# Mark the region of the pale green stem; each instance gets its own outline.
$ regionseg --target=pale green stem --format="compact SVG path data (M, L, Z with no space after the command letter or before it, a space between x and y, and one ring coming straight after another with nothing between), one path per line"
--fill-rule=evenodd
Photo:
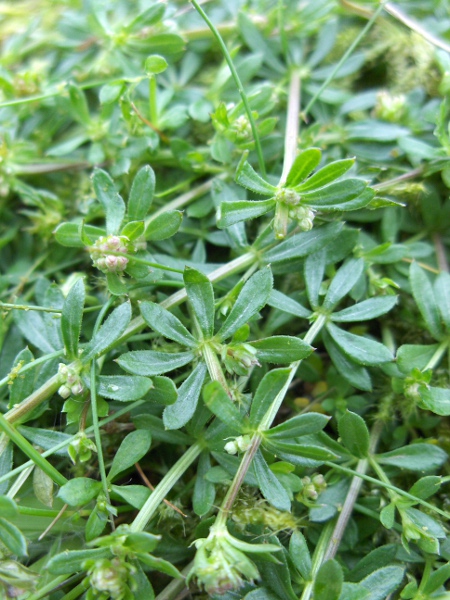
M130 526L131 531L143 531L161 503L173 487L191 465L198 457L203 449L201 444L197 442L190 447L171 468L152 492L150 496Z
M401 9L390 2L387 2L384 6L385 10L405 25L418 34L431 44L442 49L448 53L450 53L450 45L435 36L414 19L402 11Z
M213 180L209 180L186 193L179 196L166 204L146 218L145 223L146 228L155 218L164 213L171 210L176 210L181 208L210 191Z
M314 585L314 582L321 565L324 561L325 555L332 533L332 522L329 522L323 529L313 555L311 571L311 580L306 583L301 596L300 600L310 600Z
M61 350L51 353L45 355L36 359L33 359L32 362L26 364L18 370L14 370L14 375L16 376L36 367L37 366L54 358L65 355L65 350L61 348ZM11 371L7 376L0 380L0 389L6 385L10 382L12 382L11 375Z
M305 121L308 114L312 107L335 76L341 67L346 61L363 38L370 29L383 9L387 1L381 2L377 9L359 34L348 48L336 66L307 105L302 113L302 117Z
M27 596L27 600L38 600L48 598L48 594L51 592L61 584L69 579L70 577L66 575L61 575L54 578L46 585L39 590L32 594Z
M15 309L29 311L29 310L45 312L50 313L57 313L61 314L63 310L59 309L49 308L31 305L26 305L7 303L0 302L0 309L10 310L11 309Z
M323 560L325 561L331 559L335 556L351 515L362 485L363 481L358 475L367 471L369 464L368 458L365 458L358 461L356 468L356 474L352 479L350 487L336 523ZM384 425L381 421L377 421L373 427L370 435L369 454L374 453Z
M152 74L149 78L149 106L150 120L154 126L158 127L158 118L157 95L157 86L156 77Z
M424 371L429 369L433 369L440 361L443 355L448 351L449 347L449 340L444 340L439 346L423 370Z
M258 132L256 126L248 100L239 76L227 48L219 32L203 10L196 0L191 0L192 4L211 30L220 47L230 70L236 86L241 97L251 127L255 145L256 152L258 157L259 168L262 176L266 177L266 172L264 160Z
M110 500L109 489L104 460L98 413L97 401L96 378L97 365L95 360L93 360L91 366L90 378L91 406L95 442L97 447L97 452L99 469L103 490L108 504L111 504ZM113 523L111 516L111 522Z
M286 128L284 144L284 156L283 169L279 184L280 187L284 184L297 154L299 125L300 97L301 89L299 71L293 70L291 74L289 90Z
M218 381L222 386L231 398L231 396L227 380L225 376L219 360L216 353L208 342L205 342L201 347L201 352L207 366L208 370L210 376L213 381Z
M182 571L183 579L174 579L167 585L165 589L156 596L155 600L174 600L186 586L186 578L190 572L194 564L192 560Z
M99 422L99 426L101 427L129 412L141 405L145 403L145 400L137 400L104 419ZM34 462L30 460L0 477L0 484L19 474L28 468L34 466ZM66 440L43 452L41 456L45 458L57 452L70 444L76 438L78 434L73 435ZM94 432L94 427L91 426L85 430L85 434Z
M7 493L6 496L12 499L14 499L17 494L30 475L33 471L35 467L34 462L28 468L23 471L10 488Z

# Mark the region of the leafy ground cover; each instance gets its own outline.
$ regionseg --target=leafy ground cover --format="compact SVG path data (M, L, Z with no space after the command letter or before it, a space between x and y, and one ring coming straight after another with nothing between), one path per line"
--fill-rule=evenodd
M450 276L448 272L450 160L450 18L445 0L391 2L223 0L182 2L27 0L0 4L2 59L0 70L0 300L0 598L67 600L222 598L226 600L441 600L450 599L449 464Z

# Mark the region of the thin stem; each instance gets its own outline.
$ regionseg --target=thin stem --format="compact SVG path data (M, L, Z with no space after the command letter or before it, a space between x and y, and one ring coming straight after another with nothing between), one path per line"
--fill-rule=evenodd
M155 600L173 600L186 586L186 581L185 579L188 575L192 568L194 564L192 560L181 572L184 577L181 579L173 579L166 587L161 593L156 596Z
M449 340L444 340L439 346L423 370L424 371L435 368L435 367L440 361L442 357L447 351L449 348Z
M209 192L212 186L213 180L209 180L195 188L167 203L148 217L145 221L145 225L146 227L157 217L161 214L170 210L177 210L188 204L192 201L200 197Z
M158 118L157 95L157 84L155 75L149 75L149 108L150 120L157 128L158 124Z
M185 472L198 457L203 449L201 444L197 442L190 447L171 468L156 487L132 523L130 527L132 531L143 531L160 504L164 499L173 487Z
M6 420L5 416L0 414L0 428L6 436L22 450L32 461L36 465L54 481L57 485L62 486L67 482L67 479L40 454L25 437L21 434Z
M0 309L10 310L15 309L29 311L29 310L45 312L50 313L56 313L61 314L63 310L59 309L49 308L31 305L26 305L0 302Z
M361 488L363 481L357 474L352 479L350 487L336 523L330 540L324 556L324 561L334 558L352 513ZM370 437L369 453L372 454L375 450L384 425L381 421L377 421L372 429ZM370 462L366 458L358 461L356 469L356 474L366 473Z
M27 596L27 600L39 600L44 598L48 598L50 593L54 591L59 585L67 581L70 578L66 575L61 575L54 578L46 585L31 595Z
M286 123L284 146L284 156L283 169L279 184L280 186L284 184L297 154L299 125L300 93L301 92L299 71L293 70L291 74L288 98L287 118Z
M311 571L311 580L306 583L301 596L300 600L309 600L313 591L314 581L319 570L324 560L325 555L332 533L332 522L329 522L324 528L317 544L313 557Z
M18 370L14 370L14 375L18 375L36 367L37 366L54 358L65 355L65 350L63 349L52 353L50 353L36 359L32 360L32 362L26 364ZM7 376L0 380L0 388L1 388L8 384L11 380L11 371Z
M222 367L218 359L217 355L209 343L206 343L201 346L201 352L207 366L208 370L210 376L213 381L218 381L222 386L231 398L231 393L229 389L228 383L223 371Z
M207 24L213 34L219 45L230 70L236 86L243 102L252 131L255 144L255 147L258 158L259 168L263 177L266 177L266 172L264 159L258 133L249 102L238 74L227 48L219 32L203 10L196 0L191 0L194 7Z
M435 36L426 29L418 22L414 19L402 11L401 9L390 2L387 2L384 7L386 11L412 30L421 36L431 44L444 50L449 53L450 51L450 45Z
M333 79L341 67L346 61L362 39L370 29L375 22L378 16L382 11L387 1L381 2L377 9L373 14L365 26L349 47L340 60L310 101L302 113L302 118L307 122L307 116L311 109L322 93Z

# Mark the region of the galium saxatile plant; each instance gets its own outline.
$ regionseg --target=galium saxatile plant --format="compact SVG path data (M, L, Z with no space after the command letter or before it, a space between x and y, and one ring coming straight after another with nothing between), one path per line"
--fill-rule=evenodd
M287 600L445 600L450 575L447 501L450 398L448 372L450 337L450 278L448 267L449 175L448 28L440 3L399 7L387 3L240 3L232 7L220 1L182 7L174 3L54 3L38 0L39 15L30 26L30 5L19 1L13 11L0 7L3 47L0 83L1 293L0 366L0 597L24 600L242 599ZM426 50L422 62L408 44L415 37ZM396 45L396 60L385 50Z

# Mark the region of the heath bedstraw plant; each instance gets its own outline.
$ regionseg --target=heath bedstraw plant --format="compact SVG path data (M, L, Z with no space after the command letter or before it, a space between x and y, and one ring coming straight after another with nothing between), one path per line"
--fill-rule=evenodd
M182 3L115 0L108 4L22 0L1 6L0 139L0 598L71 600L211 598L230 600L447 600L450 575L449 502L449 451L450 277L448 272L450 168L448 14L444 1L416 2L403 9L389 2L352 3L345 0Z

